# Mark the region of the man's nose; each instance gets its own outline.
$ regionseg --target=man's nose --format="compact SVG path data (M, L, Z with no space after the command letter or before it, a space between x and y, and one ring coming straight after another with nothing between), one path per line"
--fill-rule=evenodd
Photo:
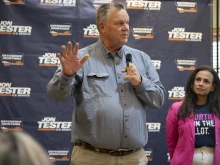
M123 25L122 30L129 30L129 25L128 24L124 24L124 27Z

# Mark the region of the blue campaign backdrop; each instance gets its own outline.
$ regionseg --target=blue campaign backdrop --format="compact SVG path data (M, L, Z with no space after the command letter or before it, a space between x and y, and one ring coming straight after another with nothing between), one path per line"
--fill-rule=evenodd
M93 43L97 41L99 34L96 25L95 17L97 8L103 3L112 1L110 0L4 0L0 2L0 56L1 60L0 67L0 119L1 131L5 132L18 130L28 132L42 144L48 152L51 162L57 165L66 165L70 163L71 153L73 145L70 140L71 130L71 121L74 104L72 98L65 102L61 103L51 101L47 95L47 84L52 77L59 63L56 54L61 52L61 46L70 41L74 44L78 42L81 48ZM165 119L169 108L172 103L183 99L185 94L184 89L189 74L198 66L204 64L211 65L212 50L211 1L207 0L169 1L120 0L127 6L127 10L130 17L130 36L127 45L145 52L150 56L153 64L157 70L163 84L167 91L167 95L163 107L159 110L149 109L146 116L147 120L146 126L149 132L149 139L148 143L144 148L146 152L146 157L149 161L148 165L169 165L169 158L165 138Z

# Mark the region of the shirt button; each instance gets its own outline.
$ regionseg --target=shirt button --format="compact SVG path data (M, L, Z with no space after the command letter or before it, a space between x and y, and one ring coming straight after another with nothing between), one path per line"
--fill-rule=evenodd
M121 89L121 92L123 92L123 89Z
M126 104L123 105L126 106Z
M125 135L124 138L127 138L127 135Z

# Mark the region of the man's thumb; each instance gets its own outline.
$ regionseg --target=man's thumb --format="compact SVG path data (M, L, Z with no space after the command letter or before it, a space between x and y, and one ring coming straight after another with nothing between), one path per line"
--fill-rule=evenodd
M89 55L87 54L83 56L80 61L82 65L83 64L87 61L87 60L89 57Z

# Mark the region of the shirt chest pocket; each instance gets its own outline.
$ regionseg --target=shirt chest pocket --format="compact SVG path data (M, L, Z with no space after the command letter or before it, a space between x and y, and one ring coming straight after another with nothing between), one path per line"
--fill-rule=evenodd
M103 96L101 97L109 96L107 97L111 96L111 93L109 89L110 87L109 74L107 73L98 73L90 72L92 73L88 73L87 76L88 85L91 98L92 97L100 97Z

